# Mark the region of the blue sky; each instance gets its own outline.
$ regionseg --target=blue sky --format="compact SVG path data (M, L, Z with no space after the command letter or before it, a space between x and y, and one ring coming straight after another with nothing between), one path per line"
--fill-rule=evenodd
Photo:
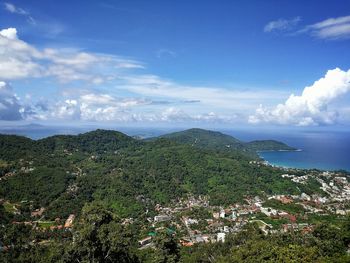
M348 126L350 122L350 61L349 57L350 31L350 1L157 1L46 1L2 1L0 5L0 123L42 122L47 123L113 123L154 125L158 124L175 125L186 123L193 126L208 125L238 125L250 127L274 125L288 127Z

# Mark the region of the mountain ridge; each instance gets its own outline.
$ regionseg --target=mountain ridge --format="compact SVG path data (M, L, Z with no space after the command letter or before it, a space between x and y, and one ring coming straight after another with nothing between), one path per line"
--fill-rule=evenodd
M249 157L258 158L257 151L292 151L296 150L296 149L282 142L275 140L255 140L248 142L244 142L232 136L225 134L221 132L217 131L206 130L198 128L193 128L186 130L162 135L157 137L150 138L147 140L155 140L161 138L165 138L176 142L182 144L188 144L200 148L213 150L217 150L227 152L240 152Z

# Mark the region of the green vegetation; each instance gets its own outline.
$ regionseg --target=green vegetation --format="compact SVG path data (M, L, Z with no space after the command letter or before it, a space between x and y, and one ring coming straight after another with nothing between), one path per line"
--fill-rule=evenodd
M137 244L133 240L133 231L134 225L122 225L119 217L95 203L84 207L79 221L74 228L71 236L64 232L57 232L50 242L43 242L36 244L30 242L38 238L37 234L27 226L21 225L12 225L7 228L0 228L0 235L4 241L2 245L7 246L12 245L11 249L5 252L0 252L1 260L5 262L153 262L157 263L166 262L219 262L223 263L230 262L314 262L349 262L350 256L346 253L350 239L350 218L337 227L327 224L319 224L310 235L296 232L264 235L256 223L249 224L240 232L234 235L228 235L225 243L204 243L189 247L179 247L177 234L166 231L159 232L153 239L154 247L142 250L137 250ZM42 232L42 238L47 238L55 232Z
M81 209L86 202L99 201L103 203L105 207L119 214L123 217L140 215L146 208L150 209L156 203L165 204L176 198L184 196L189 193L197 195L208 195L212 204L224 205L239 201L246 195L257 195L263 192L270 194L299 194L300 192L296 184L287 179L281 178L282 171L277 168L265 167L257 167L249 164L250 159L242 152L224 152L213 150L193 147L187 144L182 144L163 138L146 142L137 140L118 132L98 130L93 132L72 136L55 136L36 141L17 136L1 135L0 141L4 148L0 148L0 157L6 160L16 161L14 167L15 175L3 180L0 185L0 197L14 202L27 201L33 201L33 207L47 207L45 214L48 220L58 217L67 217L70 213L79 214ZM223 134L208 131L204 133L209 141L219 140ZM232 137L226 136L226 140L235 141ZM7 151L14 152L11 156L7 156ZM197 134L198 130L188 130ZM204 132L199 129L200 135ZM213 135L213 140L208 139Z
M285 144L281 142L273 140L258 140L250 142L249 142L245 145L248 147L253 150L258 151L291 151L296 150L296 149Z
M16 211L15 204L13 204L9 202L5 202L3 205L4 208L7 213L14 213Z
M270 225L272 225L273 228L277 228L278 229L284 224L290 223L290 221L289 220L284 218L274 219L271 218L262 213L259 213L255 216L254 220L261 220Z
M263 203L264 207L269 207L274 208L274 209L288 212L292 214L295 214L304 213L305 211L302 205L293 203L285 204L275 199L270 199Z
M42 228L50 228L50 227L55 225L57 224L53 221L40 221L39 223L38 221L38 226Z
M232 155L245 156L249 158L258 158L257 151L275 150L295 150L295 149L281 142L276 141L272 140L268 140L254 141L246 143L239 140L231 136L218 132L195 128L183 131L167 134L159 137L168 139L177 142L177 143L191 145L191 146L203 149L212 150L231 153Z
M311 221L319 225L330 219L326 235L320 230L311 235L299 236L287 234L263 235L255 224L250 224L239 234L229 237L226 243L196 245L190 248L179 247L179 235L183 232L169 230L180 222L178 217L176 222L163 222L150 229L148 219L156 215L155 204L166 206L190 195L207 197L211 206L225 206L235 203L243 203L246 196L284 194L319 193L319 183L314 180L302 185L280 176L286 172L281 169L252 163L256 158L255 151L264 148L283 149L282 143L271 141L244 143L221 133L192 129L187 131L145 141L137 140L118 132L99 130L75 136L55 136L35 141L20 136L0 135L0 162L1 176L11 171L10 176L2 177L0 183L0 238L0 248L5 247L7 251L0 252L0 260L7 262L254 262L258 261L283 262L330 262L347 260L345 252L350 241L350 224L334 216L323 220L320 216L308 215ZM193 230L205 231L212 211L204 208L194 208L180 215L199 219L197 224L192 225ZM304 212L302 206L295 204L284 204L270 199L264 205L296 214ZM153 249L138 250L137 240L146 236L153 230ZM42 222L35 224L41 231L22 222L39 220L31 217L30 211L44 207ZM73 229L58 229L50 230L50 226L61 225L71 213L76 216ZM285 219L270 219L261 213L255 217L275 226L287 223ZM13 207L15 203L20 215Z

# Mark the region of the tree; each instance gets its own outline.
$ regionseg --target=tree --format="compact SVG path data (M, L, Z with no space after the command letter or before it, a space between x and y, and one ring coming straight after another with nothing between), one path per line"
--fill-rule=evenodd
M161 232L157 234L157 235L154 242L157 250L153 261L155 263L174 263L179 261L180 257L180 249L177 240L173 234L170 234L166 232Z
M119 220L113 216L113 214L106 210L101 206L97 204L89 204L83 208L81 219L79 223L74 230L72 247L69 248L65 257L64 261L69 262L119 262L123 263L134 262L138 262L137 257L133 254L130 238L130 233L124 226L120 224Z

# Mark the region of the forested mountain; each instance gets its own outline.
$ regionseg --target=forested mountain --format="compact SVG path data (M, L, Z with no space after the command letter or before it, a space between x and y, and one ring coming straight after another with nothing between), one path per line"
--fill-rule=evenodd
M176 132L160 136L161 138L165 138L176 142L182 144L187 144L196 147L204 149L214 150L218 151L225 152L237 153L241 155L244 155L250 158L258 158L257 151L274 150L274 151L283 150L295 150L295 148L289 146L281 142L276 141L272 140L263 140L248 142L244 142L237 139L229 135L224 134L220 132L214 131L205 130L197 128L187 130L178 132Z
M184 133L191 135L201 135L199 141L203 147L197 148L186 143L182 144L164 137L149 141L140 141L115 131L98 130L74 136L62 135L50 137L36 141L13 135L0 135L0 155L3 161L7 162L7 170L11 166L15 174L2 181L0 187L0 197L14 201L32 200L36 206L43 206L48 207L46 214L52 217L73 212L77 213L86 201L101 200L123 215L127 215L143 211L144 204L138 201L137 197L141 195L155 202L167 203L174 199L190 193L197 195L209 195L213 203L226 204L238 200L247 194L255 195L263 191L267 193L281 193L286 190L290 193L296 193L301 192L293 183L280 177L281 171L275 168L267 167L258 168L249 164L250 159L246 156L245 152L235 151L234 153L217 151L215 147L227 142L231 145L245 145L234 138L215 132L194 129ZM73 186L74 191L68 191Z
M273 140L254 140L256 141L252 141L245 144L248 148L254 151L294 151L298 149L291 147L282 142L277 141Z

